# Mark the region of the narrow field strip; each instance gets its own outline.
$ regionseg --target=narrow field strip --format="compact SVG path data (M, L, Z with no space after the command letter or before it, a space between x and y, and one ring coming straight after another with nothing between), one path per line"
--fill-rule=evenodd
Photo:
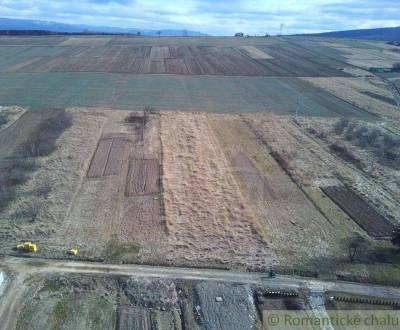
M393 231L393 225L368 204L359 196L351 190L345 187L331 186L329 187L322 187L321 189L341 208L363 229L372 237L376 239L385 239L390 238Z

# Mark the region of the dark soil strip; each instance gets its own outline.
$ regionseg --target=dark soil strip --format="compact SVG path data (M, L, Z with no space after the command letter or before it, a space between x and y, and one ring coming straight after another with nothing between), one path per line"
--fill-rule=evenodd
M159 167L157 159L131 159L130 162L126 191L126 196L143 195L157 193L159 192Z
M364 230L372 237L375 239L385 239L390 238L394 226L363 199L353 191L345 187L335 186L330 187L322 187L323 192L328 196Z
M107 163L112 145L113 140L111 139L102 139L104 140L100 140L94 156L91 163L87 176L90 178L94 178L103 176Z
M104 176L109 175L118 175L121 171L123 162L129 157L126 156L129 142L126 140L119 138L114 138L108 158L106 166L103 174Z
M397 106L397 104L395 100L393 98L387 97L367 91L363 91L365 92L360 92L363 94L369 96L373 98L387 103L392 105Z

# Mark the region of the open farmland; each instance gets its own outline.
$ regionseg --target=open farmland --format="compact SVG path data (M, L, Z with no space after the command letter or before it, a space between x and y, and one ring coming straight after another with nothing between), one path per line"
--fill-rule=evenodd
M376 175L368 177L368 164L363 151L353 148L357 158L343 158L331 150L329 140L319 138L319 132L324 128L326 136L337 120L307 117L292 118L267 114L218 114L171 112L151 113L146 121L143 112L113 111L74 108L66 111L73 117L72 125L57 139L57 148L50 154L39 158L38 165L30 176L16 188L16 197L1 213L2 253L16 254L12 249L19 240L32 240L40 245L39 256L65 258L68 248L79 247L81 258L114 262L141 263L250 269L259 270L273 267L284 272L294 269L320 272L325 264L344 256L345 250L341 244L353 231L375 238L387 237L391 227L399 218L398 191L398 177L394 163L376 161ZM365 209L369 220L358 221L353 206L343 207L334 196L324 193L327 186L338 186L344 182L365 199ZM7 130L20 127L26 116L35 116L41 112L28 111ZM39 188L45 191L36 197L31 194ZM42 112L52 115L57 110ZM389 226L384 231L383 222Z
M362 232L365 228L352 220L352 214L327 199L320 188L344 181L358 191L368 194L368 202L392 222L399 217L398 203L395 198L396 184L385 187L359 173L353 168L307 135L306 124L315 119L299 118L300 127L291 118L257 114L217 114L174 112L151 113L145 116L143 112L113 111L74 108L66 110L72 117L72 125L57 139L57 147L51 154L41 157L37 168L16 190L18 197L3 209L1 229L3 240L1 251L7 254L16 254L12 249L17 241L29 239L40 244L39 256L65 258L68 248L79 247L81 259L160 264L262 270L272 266L283 271L293 269L318 270L321 259L329 260L346 252L339 242L354 231ZM28 193L38 188L51 190L34 201ZM23 124L25 114L11 128ZM39 112L29 110L28 115L34 115ZM30 218L34 209L36 217ZM28 211L17 212L22 208Z
M189 75L284 76L350 76L339 69L340 63L330 59L323 61L316 57L311 57L299 47L276 38L272 39L256 39L245 42L219 38L198 38L195 45L192 38L162 38L163 44L148 43L154 39L145 38L97 37L88 38L82 37L60 38L55 37L51 42L43 37L43 45L32 44L32 47L26 47L29 42L25 41L22 45L17 43L18 39L0 38L0 46L5 55L16 55L0 65L4 72L91 72L173 74Z
M52 37L0 37L0 253L20 274L11 280L10 306L19 310L6 321L22 329L30 325L72 328L101 328L100 323L109 328L179 329L248 328L261 329L272 310L318 308L328 284L304 300L302 294L316 289L317 278L398 285L400 258L389 240L393 229L400 221L400 114L396 96L388 81L396 82L390 67L398 57L390 46L381 43L296 37L246 38L156 38L117 36L56 36ZM289 279L292 286L301 290L282 296L267 292L259 283L269 281L277 286ZM23 252L15 246L28 240L39 247L37 253ZM254 285L227 285L247 276ZM363 243L353 257L350 250L354 238ZM164 277L156 280L131 278L132 274L145 277ZM59 275L64 272L92 273L88 275ZM205 275L220 282L202 283ZM0 306L0 315L12 315ZM313 277L313 282L292 276ZM34 268L43 270L42 274L29 272ZM71 248L79 249L76 256L71 254ZM26 304L17 305L25 296Z
M345 54L333 44L325 43L313 39L279 38L185 38L86 37L69 37L56 36L30 38L0 37L0 85L0 102L5 105L18 105L35 109L47 107L103 107L117 109L140 110L147 104L160 110L181 111L230 112L272 112L282 114L292 114L299 110L302 115L331 116L348 116L373 117L366 106L353 103L320 88L319 84L309 84L298 77L328 78L337 77L352 79L362 69L346 62ZM385 115L390 109L378 113ZM383 46L378 42L375 48Z
M150 105L160 110L166 110L218 112L272 112L280 114L295 114L299 101L301 105L299 112L303 115L328 116L351 116L375 118L372 114L304 81L297 78L247 77L155 75L129 75L90 73L33 73L4 74L0 75L0 103L7 105L17 104L34 109L39 109L45 107L68 107L72 106L140 110L146 105ZM155 89L160 92L154 97ZM24 93L28 89L30 93Z

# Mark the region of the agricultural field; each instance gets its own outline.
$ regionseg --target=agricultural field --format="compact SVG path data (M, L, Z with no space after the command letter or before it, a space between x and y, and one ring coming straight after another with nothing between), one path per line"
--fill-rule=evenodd
M270 77L187 76L173 75L146 75L110 74L87 72L65 73L55 72L53 73L5 73L0 76L0 102L5 105L13 105L17 104L34 110L49 107L99 107L115 109L141 110L145 106L149 105L161 111L245 112L271 112L283 114L295 114L299 101L301 105L299 113L317 116L341 116L374 117L370 113L304 81L297 78L287 77L274 78ZM156 92L158 97L153 97ZM24 92L29 89L29 93Z
M317 58L310 57L308 53L303 51L297 46L278 39L264 39L256 40L254 45L231 45L228 39L221 39L217 42L203 38L203 42L194 45L191 38L175 38L162 39L167 44L161 45L148 45L148 38L124 38L96 37L88 38L72 37L70 38L59 38L59 43L50 45L45 38L43 45L32 44L30 48L19 45L12 45L13 41L0 39L0 46L5 55L15 55L15 58L3 62L0 67L3 72L92 72L169 74L192 75L278 76L348 76L348 74L338 69L339 63L332 60L322 62ZM299 59L298 54L304 54Z
M334 282L338 280L399 286L399 251L390 241L393 230L400 220L400 135L398 97L391 81L398 86L399 81L387 76L398 56L389 45L381 43L297 37L257 38L158 38L111 36L55 36L51 37L0 37L0 256L11 263L1 268L0 275L7 274L6 287L16 293L8 297L13 313L0 307L0 315L10 315L6 322L18 329L29 327L41 329L48 324L55 328L102 328L185 329L249 328L262 329L270 312L277 310L313 310L324 304L333 310L346 308L343 301L324 301L323 290L311 292L318 278ZM282 279L300 281L300 277L314 278L312 282L294 282L291 287L304 287L302 291L281 296L262 285L264 279L272 280L276 272L278 284ZM33 241L39 247L36 253L22 251L16 244ZM233 284L234 279L253 275L247 285ZM363 244L353 255L351 250L354 238ZM154 279L136 277L145 269ZM204 275L217 278L216 282L203 282ZM30 260L18 269L16 260ZM26 297L25 303L16 308L20 297ZM30 272L32 267L41 268L41 273Z
M365 78L302 78L314 85L324 89L329 92L346 101L377 116L381 116L395 120L398 120L399 116L399 111L395 100L392 93L386 87L385 83L378 78L369 77Z
M399 179L397 162L398 150L393 148L382 156L374 151L374 146L360 146L358 141L347 138L353 125L374 132L380 124L360 119L343 120L308 117L293 118L268 114L219 114L142 111L110 111L102 109L71 108L65 110L27 111L11 126L1 132L5 172L4 181L9 188L2 204L0 228L2 237L1 251L5 254L19 255L14 249L16 242L30 240L39 244L39 257L69 258L65 252L74 247L79 248L79 258L97 261L256 270L267 270L272 267L283 272L294 270L312 273L324 272L325 267L346 258L345 242L356 231L373 243L374 239L387 239L399 218L398 191ZM46 137L50 122L57 125L60 115L69 119L47 140L52 147L43 147L45 152L36 153L37 146L33 142L27 146L25 141L34 141L39 127ZM393 134L381 129L382 141L398 148L398 141L389 139ZM12 139L13 130L24 126L25 134ZM21 161L21 150L29 150L29 157ZM340 135L335 128L343 122L344 127ZM14 180L9 180L10 174L19 176ZM18 158L17 167L6 167L15 163ZM372 154L374 164L367 161Z
M359 104L337 95L321 81L311 84L299 79L303 77L319 79L341 79L339 83L355 77L372 75L365 69L348 63L343 49L347 49L344 41L331 42L316 39L288 38L216 38L212 37L190 38L80 37L53 36L28 38L0 37L0 68L1 74L0 104L38 109L53 107L101 107L119 109L140 110L147 104L161 110L180 111L233 112L270 112L293 115L298 109L303 115L328 116L354 116L393 115L393 105L388 95L365 95L367 104ZM382 49L391 55L391 49L380 43L372 46L368 43L359 42L356 49ZM382 101L387 103L387 110L369 111L369 100L373 101L372 107L378 107Z

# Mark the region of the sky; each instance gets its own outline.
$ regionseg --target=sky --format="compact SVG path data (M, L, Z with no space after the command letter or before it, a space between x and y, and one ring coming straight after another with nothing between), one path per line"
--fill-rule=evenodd
M236 32L241 32L253 35L276 34L280 32L281 26L284 34L321 32L354 29L382 27L400 26L400 0L265 0L261 1L247 0L175 0L171 1L161 0L55 0L48 1L39 0L0 0L0 17L33 19L68 23L146 29L186 29L214 35L232 35Z

